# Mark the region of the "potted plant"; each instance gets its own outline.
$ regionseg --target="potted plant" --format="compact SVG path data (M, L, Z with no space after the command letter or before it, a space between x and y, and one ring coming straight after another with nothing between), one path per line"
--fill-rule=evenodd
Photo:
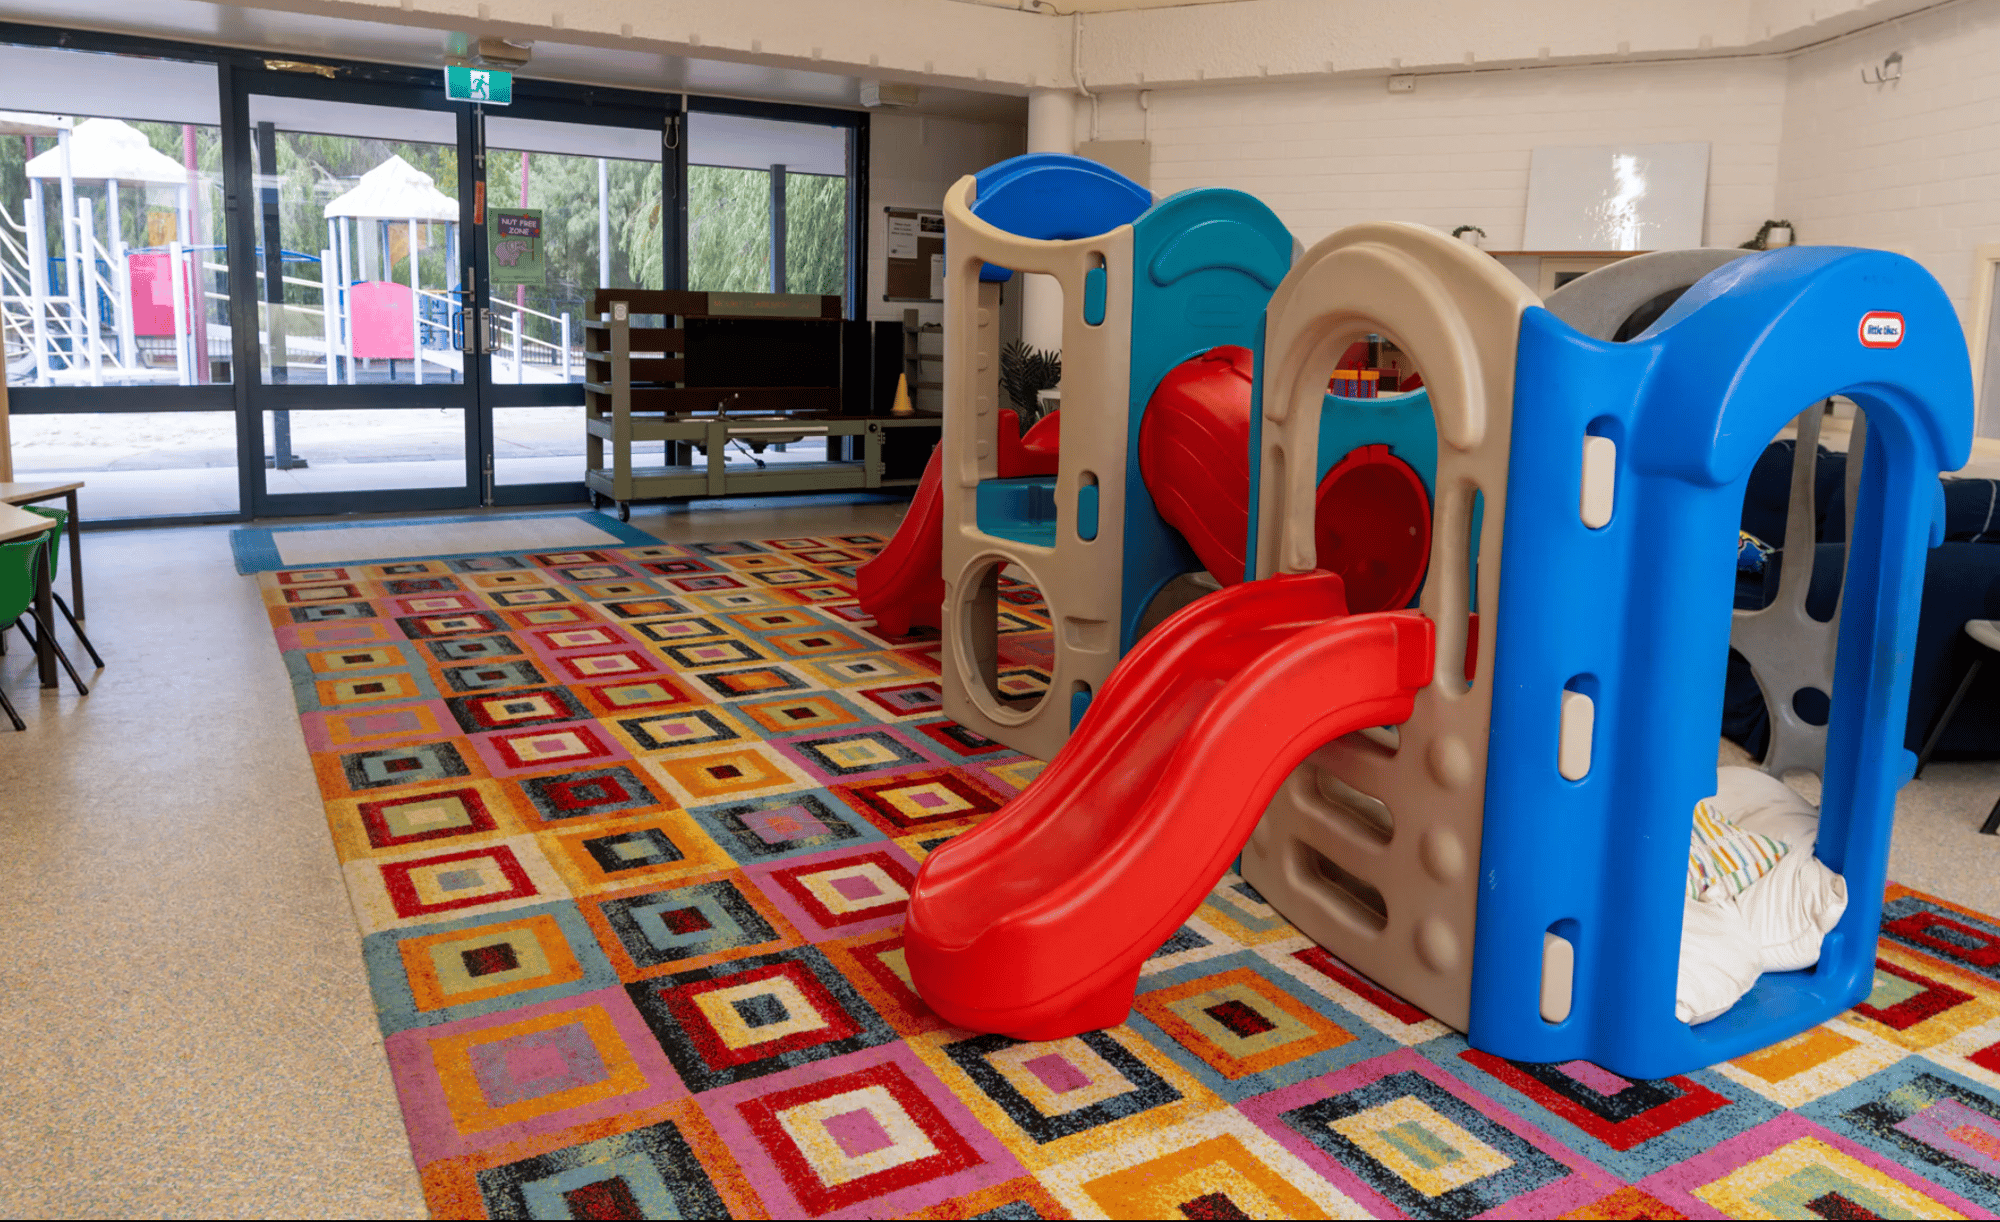
M1460 240L1476 248L1482 248L1487 235L1481 228L1471 225L1460 225L1451 232L1451 236Z
M1749 250L1768 250L1784 248L1795 243L1795 231L1791 221L1782 219L1771 219L1764 222L1755 236L1738 248Z
M1001 353L1000 381L1002 390L1019 414L1020 426L1024 432L1037 421L1044 411L1039 392L1058 388L1061 380L1061 359L1059 351L1037 349L1017 340L1008 344Z

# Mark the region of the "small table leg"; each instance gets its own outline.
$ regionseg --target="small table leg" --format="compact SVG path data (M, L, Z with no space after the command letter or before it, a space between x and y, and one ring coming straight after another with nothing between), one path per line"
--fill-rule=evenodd
M39 631L36 649L40 681L43 688L55 688L58 684L55 652L56 644L53 626L55 618L52 587L46 561L37 556L34 565L36 575L35 586L35 605Z
M87 619L84 598L84 588L81 567L80 532L76 489L71 489L65 494L68 517L67 527L69 538L71 559L69 564L71 577L73 613L79 621Z

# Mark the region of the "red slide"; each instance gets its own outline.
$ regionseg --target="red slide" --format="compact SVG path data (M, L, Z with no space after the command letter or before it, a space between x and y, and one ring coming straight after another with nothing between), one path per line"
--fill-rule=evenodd
M1345 732L1407 720L1416 690L1431 680L1435 642L1432 623L1413 610L1347 616L1340 577L1323 571L1234 585L1184 608L1147 636L1116 668L1065 748L1034 782L988 822L940 846L922 865L906 917L905 952L915 988L939 1015L957 1026L1030 1040L1060 1038L1124 1021L1143 963L1196 909L1240 850L1284 778L1313 750Z
M883 550L856 570L857 592L862 609L875 618L878 636L903 637L917 623L938 628L945 587L941 572L942 556L941 474L943 446L934 447L913 500L897 532Z
M908 512L888 546L856 571L858 597L863 610L875 618L879 634L892 637L905 636L915 624L938 628L945 589L942 573L941 445L932 452ZM1002 409L998 429L1000 479L1057 474L1060 412L1052 412L1021 436L1016 412Z

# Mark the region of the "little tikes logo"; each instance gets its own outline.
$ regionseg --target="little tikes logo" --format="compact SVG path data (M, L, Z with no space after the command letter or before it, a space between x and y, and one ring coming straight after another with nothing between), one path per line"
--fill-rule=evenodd
M1901 313L1886 311L1873 311L1864 315L1859 322L1858 339L1863 346L1873 348L1894 348L1900 345L1905 335L1905 322Z

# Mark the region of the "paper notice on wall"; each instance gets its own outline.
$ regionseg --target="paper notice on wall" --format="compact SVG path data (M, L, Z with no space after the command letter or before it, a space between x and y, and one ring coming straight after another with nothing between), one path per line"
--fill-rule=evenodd
M932 266L944 248L944 218L942 213L909 208L888 208L886 212L886 254L884 260L884 299L892 301L934 301L939 299L941 288L938 269Z
M891 259L913 259L918 257L917 218L914 214L902 214L890 213L887 218L887 257Z
M932 254L930 261L930 289L929 296L933 299L942 299L944 292L943 286L944 274L944 261L942 253Z
M488 232L489 258L489 283L495 286L543 286L547 282L542 211L538 209L512 208L505 209L495 208Z

